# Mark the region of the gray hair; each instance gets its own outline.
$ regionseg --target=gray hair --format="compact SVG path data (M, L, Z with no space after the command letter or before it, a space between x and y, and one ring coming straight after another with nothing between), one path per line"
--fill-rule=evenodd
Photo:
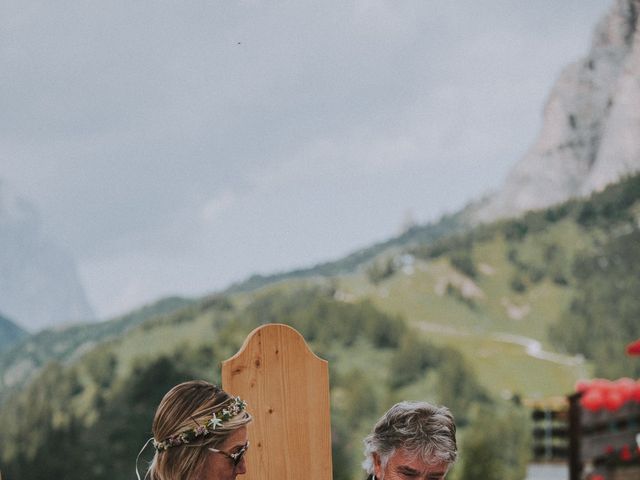
M378 421L369 435L364 439L365 449L365 460L362 465L369 475L374 473L373 453L377 454L380 458L381 463L384 468L390 457L397 449L401 449L410 454L420 458L427 465L442 463L453 464L457 457L456 430L453 416L447 407L436 406L426 402L400 402L391 407Z

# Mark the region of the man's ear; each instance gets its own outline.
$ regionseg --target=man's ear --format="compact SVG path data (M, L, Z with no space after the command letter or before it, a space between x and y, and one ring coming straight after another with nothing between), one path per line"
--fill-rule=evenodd
M382 471L381 459L377 452L372 453L373 458L373 462L374 472L375 477L379 480L383 478Z

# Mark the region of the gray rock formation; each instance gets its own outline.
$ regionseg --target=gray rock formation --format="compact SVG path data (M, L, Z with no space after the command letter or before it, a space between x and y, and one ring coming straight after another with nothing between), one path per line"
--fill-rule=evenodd
M586 58L569 66L562 72L549 97L544 110L543 125L537 139L526 155L511 170L503 187L483 206L478 209L476 216L480 221L515 215L529 209L541 208L601 189L625 175L640 170L640 47L639 22L640 0L616 0L609 13L596 28L590 52Z
M73 321L94 319L94 315L79 279L74 261L70 255L45 236L41 230L41 222L37 212L31 204L11 191L5 183L0 182L0 311L16 321L22 327L32 331Z

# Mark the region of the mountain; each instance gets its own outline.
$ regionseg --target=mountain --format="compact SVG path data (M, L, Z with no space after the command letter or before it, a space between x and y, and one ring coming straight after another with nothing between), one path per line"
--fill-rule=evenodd
M12 191L6 183L0 182L0 310L28 330L35 331L48 326L54 326L73 321L94 319L94 315L79 278L74 260L69 253L46 236L42 230L40 217L35 207L29 202Z
M530 209L543 208L579 195L586 195L640 169L640 53L639 14L640 0L617 0L607 15L596 27L590 51L585 58L566 67L553 88L545 106L541 131L529 151L511 170L503 186L476 214L478 219L486 220L515 215Z
M635 175L583 199L573 200L512 219L493 222L436 239L410 242L380 250L355 271L333 275L283 278L255 289L214 295L196 301L168 300L122 318L57 330L48 330L27 338L1 357L0 378L17 381L0 395L0 459L6 479L37 480L47 478L129 478L132 460L147 439L154 408L168 387L189 377L219 381L219 363L236 352L251 329L272 321L292 325L330 365L335 479L361 478L357 460L362 439L379 413L399 399L424 398L452 406L464 439L474 431L496 449L482 448L483 456L517 447L519 453L509 460L496 462L518 472L495 477L513 480L525 477L527 412L522 406L571 392L576 381L589 375L640 376L640 366L624 354L627 340L640 337L640 307L638 270L640 266L640 175ZM479 431L478 418L490 418L495 431ZM462 441L461 457L472 458L474 450ZM451 474L452 480L469 478L462 470Z
M585 196L640 170L640 54L639 18L640 0L616 0L607 15L596 26L590 51L585 58L566 67L551 92L544 109L543 126L534 144L522 159L514 165L501 189L496 193L471 203L460 211L429 224L414 226L396 237L356 251L343 258L306 268L266 275L255 275L230 287L226 293L249 291L274 282L318 276L332 276L356 271L385 249L436 240L463 231L480 222L515 216L528 210L544 208L578 196Z
M557 341L565 335L555 326L576 318L571 314L572 302L593 279L574 270L594 259L601 263L635 265L634 251L617 247L620 241L634 242L640 218L640 174L610 186L586 199L574 200L511 220L504 220L436 237L416 238L402 245L392 242L356 268L332 275L286 276L263 277L264 282L253 289L247 284L241 289L217 294L198 300L168 298L112 320L47 330L28 337L0 356L0 399L8 390L19 389L51 361L69 364L109 342L122 342L136 326L137 340L129 339L125 354L129 361L139 355L161 355L177 345L207 342L196 327L192 332L189 325L201 311L226 312L240 312L239 318L244 318L246 305L253 304L260 323L283 320L287 312L270 314L274 304L263 299L276 292L292 293L318 288L330 291L332 299L348 304L367 301L386 314L404 319L421 334L460 350L472 360L483 384L514 392L526 398L562 393L591 368L583 360L562 353L581 354L581 346L573 341ZM524 378L510 364L498 360L506 352L520 364L528 364L532 372L540 369L541 375ZM618 302L626 308L612 324L632 314L632 294L623 289L618 293L627 300ZM169 335L156 333L173 324L178 331ZM217 321L205 315L201 321L216 327ZM607 280L614 292L621 288L618 283ZM626 369L622 362L603 362L614 364Z
M21 328L13 322L0 314L0 353L1 353L9 348L20 340L28 335L26 331Z
M8 391L19 389L35 376L50 362L70 363L77 359L95 347L121 335L150 318L160 319L195 303L194 301L178 297L167 297L151 304L146 305L127 314L107 321L74 325L63 328L47 329L27 337L25 333L21 333L13 342L13 348L0 349L0 404ZM2 323L0 323L0 339L3 334ZM216 303L210 300L209 303Z
M310 267L266 275L254 275L247 279L232 285L226 289L224 293L234 293L251 291L270 284L287 280L320 277L327 277L351 273L356 271L386 250L403 248L410 245L433 242L439 239L465 230L470 227L470 215L464 210L455 214L442 216L439 220L423 225L413 225L398 235L382 242L355 251L342 258L333 261L325 262Z

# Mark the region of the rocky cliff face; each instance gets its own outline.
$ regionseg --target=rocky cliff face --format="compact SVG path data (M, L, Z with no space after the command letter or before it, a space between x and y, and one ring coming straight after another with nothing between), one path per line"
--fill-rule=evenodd
M639 22L640 0L617 0L609 12L596 28L590 52L586 58L567 67L562 73L550 95L544 110L543 126L536 141L528 152L512 169L503 188L477 211L477 219L485 220L514 215L529 209L542 208L575 196L584 195L603 188L626 174L640 170L640 45Z
M78 277L75 264L71 256L45 236L41 230L38 213L33 206L10 190L5 183L0 182L0 311L16 321L21 326L31 331L72 321L93 319L94 315Z

